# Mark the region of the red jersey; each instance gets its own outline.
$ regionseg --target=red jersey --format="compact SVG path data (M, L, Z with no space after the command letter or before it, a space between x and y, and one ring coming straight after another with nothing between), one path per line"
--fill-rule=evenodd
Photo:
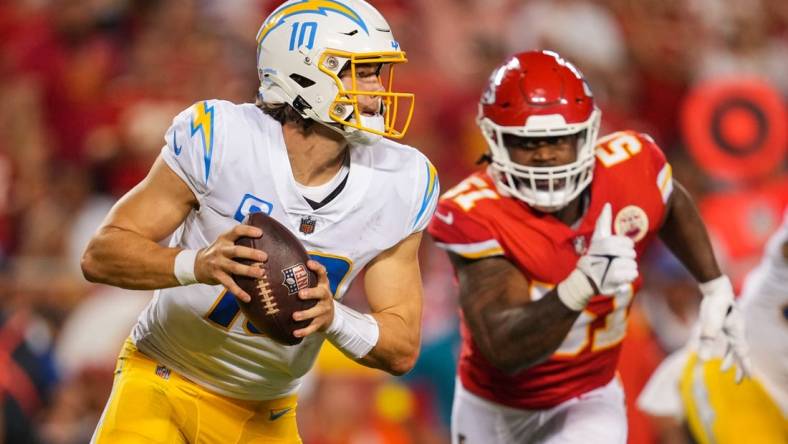
M589 243L597 217L606 201L613 207L613 232L630 236L635 242L638 259L659 230L672 189L671 169L663 154L649 136L625 130L600 139L597 145L597 161L590 189L590 203L584 216L571 228L550 214L534 211L527 204L498 192L492 178L485 172L474 173L442 196L428 230L440 247L466 258L475 259L503 255L519 269L529 282L527 290L532 300L539 299L570 274ZM546 409L608 383L614 376L622 339L625 335L628 311L633 296L642 281L639 277L632 286L632 291L611 296L594 296L574 324L559 348L548 360L511 376L493 367L481 353L463 319L461 329L463 342L459 365L459 375L464 387L478 396L506 406L527 409Z

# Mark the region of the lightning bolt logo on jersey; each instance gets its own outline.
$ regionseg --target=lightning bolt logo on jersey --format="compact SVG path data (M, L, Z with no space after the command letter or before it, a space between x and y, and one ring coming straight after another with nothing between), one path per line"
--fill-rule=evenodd
M191 123L191 136L194 137L199 131L202 140L205 180L207 181L210 171L211 161L213 153L214 113L213 107L208 105L207 101L197 103L193 106L194 112L194 117ZM177 149L178 155L182 149Z
M263 211L290 229L304 245L311 257L326 266L331 291L338 300L366 264L413 233L424 229L437 203L437 176L430 162L416 149L384 139L374 145L349 147L350 171L345 188L328 204L314 211L299 192L293 176L280 125L252 104L235 105L227 101L200 101L176 117L164 140L170 145L175 144L174 134L191 134L196 137L177 137L181 154L174 153L174 145L162 149L162 159L190 187L200 204L200 209L190 213L171 238L171 245L186 248L204 248L254 211ZM300 379L312 366L323 340L320 335L310 335L298 346L283 346L265 337L245 319L234 296L220 286L198 284L159 290L134 327L132 338L142 352L212 391L240 399L273 399L288 395L297 389ZM283 270L288 290L294 294L305 285L306 270L301 266ZM301 229L304 220L318 221L318 228L312 231ZM271 302L266 308L272 311L279 309Z
M429 230L439 247L468 259L504 256L519 268L529 282L528 291L532 300L538 300L569 275L589 241L604 202L610 202L613 209L615 233L632 236L639 256L656 234L671 192L670 167L659 148L646 135L625 131L600 139L593 181L589 187L591 197L588 210L575 230L554 217L536 212L520 201L498 193L494 181L486 171L475 173L442 196ZM484 358L464 323L461 328L463 343L458 371L463 386L472 393L500 404L523 409L545 409L606 384L613 378L620 348L626 329L628 308L640 283L639 279L628 289L619 292L613 297L595 296L578 318L557 351L545 362L512 376L496 369Z

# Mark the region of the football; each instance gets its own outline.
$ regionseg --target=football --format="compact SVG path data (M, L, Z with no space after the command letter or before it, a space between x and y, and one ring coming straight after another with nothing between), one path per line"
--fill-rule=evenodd
M245 276L234 276L235 282L251 296L251 302L247 303L237 300L243 312L254 327L264 334L282 344L295 345L301 342L303 338L295 338L293 331L306 327L312 320L295 321L292 317L292 313L313 307L317 300L303 300L298 297L299 290L317 285L317 275L305 266L309 258L302 244L290 230L268 215L258 212L250 215L245 223L259 228L264 232L261 238L240 237L235 244L266 251L269 259L263 263L255 263L249 260L240 260L240 262L261 267L264 271L263 277L259 279Z

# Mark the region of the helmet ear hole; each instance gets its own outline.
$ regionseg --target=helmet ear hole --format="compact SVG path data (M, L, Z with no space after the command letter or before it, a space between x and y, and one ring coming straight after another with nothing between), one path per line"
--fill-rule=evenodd
M303 88L307 88L315 84L316 82L310 79L295 73L289 75L289 77L300 86Z
M294 100L292 105L295 110L299 112L302 116L305 116L305 111L306 109L310 109L312 108L299 94Z

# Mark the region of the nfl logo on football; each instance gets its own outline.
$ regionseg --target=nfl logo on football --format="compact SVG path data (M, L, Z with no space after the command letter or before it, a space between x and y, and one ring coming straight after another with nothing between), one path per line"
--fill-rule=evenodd
M292 295L296 293L301 289L308 287L309 283L309 279L307 271L303 264L300 263L285 269L282 272L284 276L283 285L288 289L288 293Z
M305 216L301 218L299 230L301 232L304 234L311 234L314 232L316 224L316 220L310 216Z

